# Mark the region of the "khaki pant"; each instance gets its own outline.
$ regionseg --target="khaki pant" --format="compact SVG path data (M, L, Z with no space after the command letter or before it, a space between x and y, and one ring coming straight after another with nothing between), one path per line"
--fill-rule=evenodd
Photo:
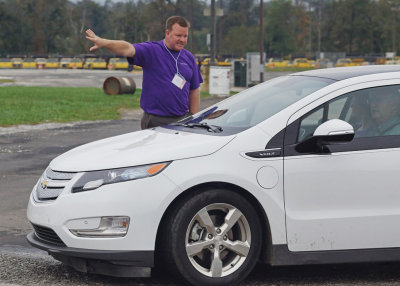
M141 129L146 129L155 127L169 124L180 120L191 115L189 112L182 116L173 116L169 117L165 116L161 116L150 114L146 112L144 112L142 117L141 120Z

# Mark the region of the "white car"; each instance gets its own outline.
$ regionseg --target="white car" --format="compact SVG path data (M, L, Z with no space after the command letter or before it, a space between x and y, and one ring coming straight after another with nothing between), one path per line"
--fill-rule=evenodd
M50 255L80 271L119 276L149 276L154 265L165 268L194 285L228 285L242 281L259 261L272 265L285 265L400 260L400 190L400 67L378 66L340 68L307 71L273 79L246 90L175 124L126 134L90 143L71 150L54 159L33 188L26 215L35 229L27 238L33 246L46 250Z

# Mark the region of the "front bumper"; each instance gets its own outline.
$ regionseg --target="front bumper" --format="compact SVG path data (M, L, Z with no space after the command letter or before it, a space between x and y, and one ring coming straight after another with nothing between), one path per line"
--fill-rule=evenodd
M28 220L34 225L51 229L67 247L73 248L84 249L121 251L154 251L157 232L160 221L170 201L167 196L173 195L177 187L166 177L161 174L153 177L102 186L96 190L77 193L69 193L75 179L70 181L57 199L39 202L35 200L35 187L28 203L27 214ZM75 221L89 219L105 217L110 216L125 216L130 218L129 228L126 236L122 237L109 238L79 237L71 233L70 229L82 229L82 226L76 227ZM97 227L94 225L89 229Z
M101 274L110 276L121 277L151 277L151 269L154 265L154 251L133 251L111 250L101 250L81 249L55 245L44 241L38 238L34 232L27 235L28 242L33 246L46 251L53 257L58 260L80 272Z

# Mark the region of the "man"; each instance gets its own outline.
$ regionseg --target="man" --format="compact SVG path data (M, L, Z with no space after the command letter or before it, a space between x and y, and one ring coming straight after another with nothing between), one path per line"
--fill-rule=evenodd
M371 112L372 119L375 123L375 127L372 132L373 132L372 136L400 135L400 86L387 86L387 87L372 89L369 96L369 100Z
M99 37L90 29L86 31L86 38L95 44L90 49L91 52L103 47L108 49L115 54L127 57L130 63L143 67L143 77L141 101L141 106L144 112L141 122L141 128L144 129L175 122L191 114L198 112L200 101L200 93L199 89L202 78L194 56L188 51L184 49L187 43L189 24L184 17L174 16L167 19L166 24L165 37L163 41L131 44L125 41L104 39Z

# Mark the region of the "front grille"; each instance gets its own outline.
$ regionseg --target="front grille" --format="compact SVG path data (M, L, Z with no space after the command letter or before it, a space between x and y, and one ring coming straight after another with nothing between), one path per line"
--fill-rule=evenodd
M34 224L32 224L33 227L36 235L39 239L45 242L59 246L66 246L63 242L59 237L52 229Z
M54 180L69 180L73 178L76 173L66 172L60 172L54 171L49 168L47 168L45 172L47 178Z
M36 188L36 193L37 199L41 201L54 200L59 196L64 189L66 184L74 177L76 173L62 172L53 171L48 167L43 174Z

